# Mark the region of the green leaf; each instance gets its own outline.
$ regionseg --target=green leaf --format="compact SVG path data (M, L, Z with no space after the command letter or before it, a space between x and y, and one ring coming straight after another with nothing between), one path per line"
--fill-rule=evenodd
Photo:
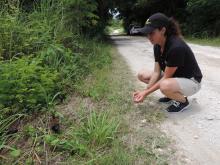
M57 146L55 145L59 144L60 140L58 139L56 139L52 141L51 144L53 146Z
M17 157L21 154L21 150L17 149L13 149L10 153L11 156L13 157Z

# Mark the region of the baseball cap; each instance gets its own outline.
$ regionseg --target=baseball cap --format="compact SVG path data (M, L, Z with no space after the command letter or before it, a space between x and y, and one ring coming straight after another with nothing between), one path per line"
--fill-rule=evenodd
M169 23L169 18L165 15L162 13L156 13L152 15L147 19L146 23L145 21L145 26L142 28L138 30L143 34L148 34L155 30L156 29L162 27L167 27L167 26Z

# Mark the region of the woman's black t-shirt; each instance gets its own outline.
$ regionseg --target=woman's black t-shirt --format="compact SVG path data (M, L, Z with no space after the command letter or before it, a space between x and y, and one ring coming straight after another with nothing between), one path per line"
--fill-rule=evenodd
M179 37L175 36L170 36L166 41L163 53L161 53L161 47L158 45L154 45L154 52L155 62L158 62L162 71L164 71L166 66L169 67L177 67L177 69L173 76L174 77L176 77L193 78L199 82L201 82L202 76L202 74L194 55L192 51L188 45Z

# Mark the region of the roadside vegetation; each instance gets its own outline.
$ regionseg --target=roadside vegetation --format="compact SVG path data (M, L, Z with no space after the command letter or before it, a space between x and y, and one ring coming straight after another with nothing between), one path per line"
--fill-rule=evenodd
M220 38L200 38L186 37L185 39L189 42L201 45L208 46L206 45L211 46L220 47Z
M112 19L112 22L111 20L109 26L107 26L106 30L107 34L114 35L124 35L126 34L124 29L123 26L123 20L116 19Z
M89 2L82 0L46 0L42 1L14 0L2 0L0 4L0 100L0 163L5 164L54 164L58 163L71 164L115 164L119 165L136 164L167 164L171 150L167 148L169 141L159 130L157 126L164 118L164 114L153 106L150 97L141 105L133 105L131 98L131 94L134 89L135 80L130 76L131 74L123 59L119 57L117 52L105 35L105 28L110 25L106 32L112 32L116 30L123 33L122 25L127 21L111 20L109 10L114 11L119 4L115 1L109 1L105 4L100 1Z
M154 163L165 164L168 155L156 152L158 148L164 148L166 140L161 137L161 133L155 128L155 124L164 117L159 111L155 111L150 107L145 106L135 107L131 100L131 92L134 88L128 69L123 60L119 58L109 42L103 37L106 20L101 20L96 12L98 4L81 1L61 1L47 0L34 3L27 1L7 1L1 2L0 21L0 72L1 76L0 83L0 163L5 164L54 164L58 163L71 164L134 164L137 160L150 164ZM134 130L130 128L131 113L140 111L146 120L150 130L154 130L154 133L150 132L142 136L143 140L137 140L142 143L129 145L129 137L139 134ZM139 123L139 118L133 118L135 122Z

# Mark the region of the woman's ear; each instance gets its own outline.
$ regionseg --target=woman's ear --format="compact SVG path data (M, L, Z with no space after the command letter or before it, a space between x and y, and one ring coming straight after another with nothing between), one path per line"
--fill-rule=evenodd
M164 35L166 31L166 28L164 26L161 30L162 34Z

